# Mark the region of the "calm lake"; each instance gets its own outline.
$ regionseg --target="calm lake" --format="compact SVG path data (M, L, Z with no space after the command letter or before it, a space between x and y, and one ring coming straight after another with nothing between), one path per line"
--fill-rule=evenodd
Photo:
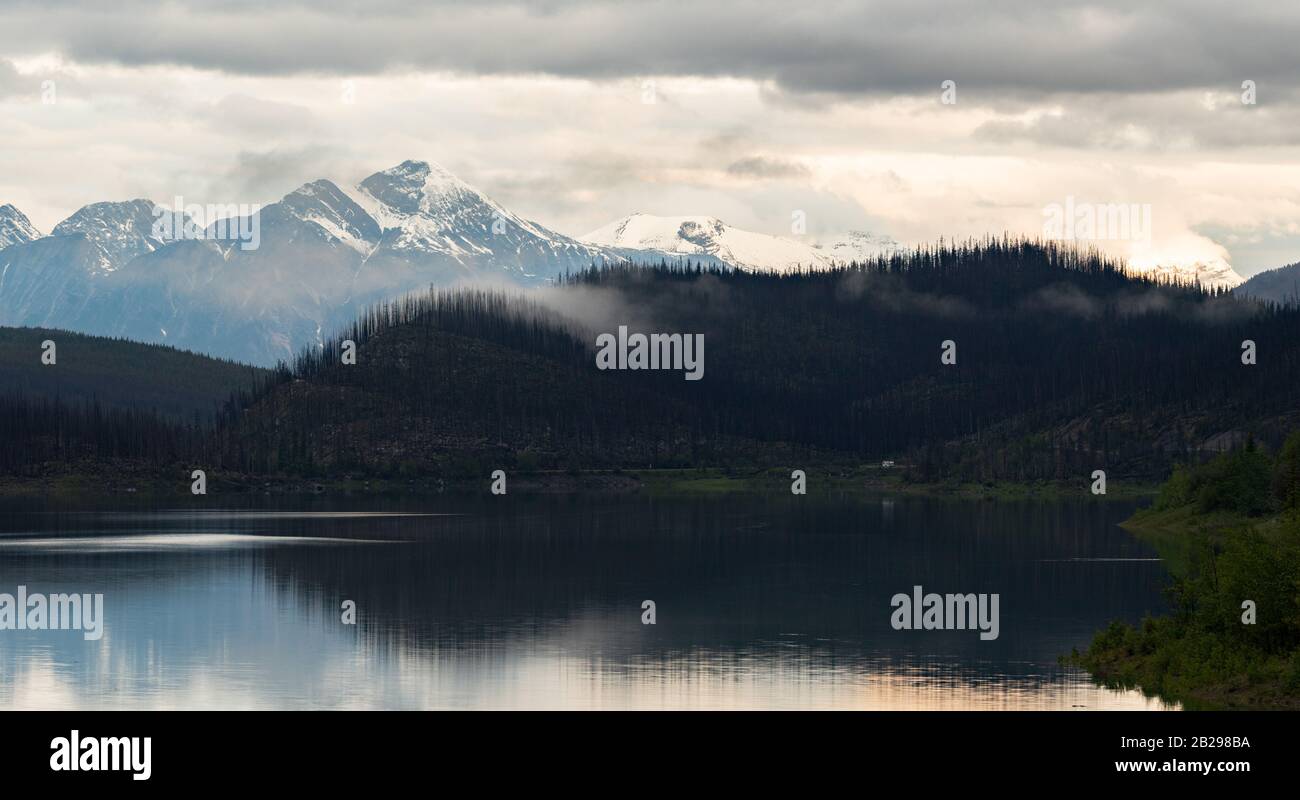
M1134 510L1127 503L1012 503L848 496L677 498L597 495L509 496L500 498L430 497L407 500L377 497L169 501L169 507L6 500L0 506L0 593L103 593L103 638L89 642L80 630L0 630L0 709L162 708L401 708L1158 709L1167 707L1138 693L1095 688L1086 674L1056 661L1114 618L1133 621L1164 610L1165 567L1153 550L1115 525ZM918 585L937 593L998 593L999 638L982 642L977 630L897 631L891 625L891 598ZM644 600L655 603L655 625L642 624ZM355 602L355 625L342 622L344 601Z

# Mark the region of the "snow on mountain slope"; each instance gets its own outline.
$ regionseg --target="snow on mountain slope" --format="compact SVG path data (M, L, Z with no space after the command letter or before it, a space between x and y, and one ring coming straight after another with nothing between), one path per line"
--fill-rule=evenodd
M589 233L580 239L594 245L656 251L690 256L708 255L735 267L758 271L785 272L800 268L827 268L835 264L866 260L898 249L897 243L890 239L859 232L825 246L812 245L786 238L747 231L728 225L717 218L704 216L660 216L636 213Z
M407 161L372 175L350 190L323 179L306 184L257 212L258 246L244 249L237 240L215 241L216 223L209 224L207 241L162 241L153 235L155 205L147 200L93 204L80 209L43 238L12 205L0 208L0 267L0 325L39 325L168 344L268 366L320 342L373 302L393 299L409 292L469 281L531 286L596 264L623 261L647 264L674 259L778 272L868 260L900 249L890 238L860 232L819 245L737 229L708 216L660 217L636 213L576 240L515 214L435 163ZM1234 286L1242 281L1227 264L1202 264L1184 268L1158 268L1156 275L1211 286Z
M812 247L790 239L746 231L732 227L713 217L701 216L660 216L636 213L587 234L580 239L594 245L649 250L685 255L711 255L735 267L754 270L783 272L798 267L824 267L830 265L830 258Z
M156 220L154 203L145 198L122 202L100 202L85 206L55 227L51 233L53 237L82 235L99 253L95 263L84 265L93 272L112 272L135 257L157 249L165 243L152 232Z
M33 326L91 331L93 324L81 328L82 311L95 290L95 269L102 263L103 253L83 236L47 236L0 250L0 324L15 326Z
M1132 268L1129 272L1156 278L1160 280L1183 284L1199 283L1203 287L1209 289L1233 289L1246 281L1226 263L1220 261L1211 263L1200 262L1190 265L1164 265L1143 269Z
M880 256L889 256L903 249L896 240L886 236L860 231L852 231L846 237L817 248L838 263L859 263L873 260Z
M305 222L315 224L336 240L363 255L368 255L378 244L383 231L380 224L362 207L340 188L328 180L319 180L308 184L285 196L281 202L285 212Z
M391 280L444 283L469 278L499 278L530 285L609 259L610 254L518 216L436 164L422 161L407 161L366 178L350 195L383 229L382 241L369 256L357 282L364 289L380 289Z
M164 245L152 232L154 204L146 199L122 202L101 202L85 206L55 227L50 235L0 249L0 324L72 328L90 333L99 333L102 321L90 308L106 278L138 256L151 253ZM113 313L110 309L102 315L111 318Z
M0 249L17 244L22 244L40 238L42 234L36 229L25 215L11 204L0 205Z
M630 259L633 255L584 244L520 217L434 164L409 161L371 176L349 193L326 179L307 183L243 221L209 221L202 240L161 240L153 236L155 205L148 200L88 205L59 225L52 235L0 250L0 324L39 324L172 345L265 365L289 357L355 318L366 305L437 285L482 280L528 286L605 261ZM243 247L235 232L250 234L256 224L256 247Z

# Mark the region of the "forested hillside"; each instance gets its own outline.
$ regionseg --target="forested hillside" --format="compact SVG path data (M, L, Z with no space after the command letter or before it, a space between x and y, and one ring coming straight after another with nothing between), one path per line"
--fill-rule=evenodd
M73 403L97 402L105 409L113 408L155 412L172 419L190 421L197 415L206 419L221 409L233 392L251 389L266 370L159 345L145 344L119 339L84 335L60 330L0 327L0 371L3 375L0 394L62 400ZM42 362L44 341L55 343L53 365Z
M1191 288L1164 286L1124 275L1118 265L1092 254L1022 242L990 241L978 245L938 248L832 272L781 277L694 269L620 267L589 271L534 302L475 292L442 292L380 307L320 352L305 355L272 393L256 403L224 445L224 456L250 469L319 469L332 464L416 471L472 455L551 467L786 463L788 446L851 458L907 460L920 478L1058 479L1103 466L1123 475L1161 477L1172 463L1209 455L1253 433L1263 443L1276 443L1300 407L1300 313ZM679 371L597 371L594 337L621 324L632 330L705 334L704 379L688 382ZM358 342L357 365L340 363L340 339ZM1258 364L1242 364L1242 341L1255 341ZM956 344L956 364L940 363L943 341Z
M1300 263L1294 263L1282 267L1258 273L1233 290L1236 295L1280 303L1286 302L1295 303L1300 302Z
M823 459L843 463L895 459L920 480L1072 479L1101 467L1119 476L1162 477L1174 462L1199 460L1250 436L1271 448L1300 416L1300 311L1197 289L1164 285L1126 276L1119 265L1093 253L1022 241L990 240L981 243L931 248L834 271L781 276L691 268L621 266L586 272L527 297L472 290L433 292L374 308L351 329L279 370L266 386L245 394L210 437L175 432L193 461L243 473L436 475L481 474L483 469L685 466L772 466ZM704 334L703 379L691 382L679 371L598 370L595 338L622 325L631 331ZM356 342L356 364L342 363L343 339ZM1253 342L1256 364L1242 364L1245 340Z
M37 328L0 328L0 442L0 470L32 471L50 462L69 463L86 459L130 458L149 463L163 463L203 447L220 413L235 394L250 392L269 377L269 371L158 345ZM46 341L55 343L44 361Z

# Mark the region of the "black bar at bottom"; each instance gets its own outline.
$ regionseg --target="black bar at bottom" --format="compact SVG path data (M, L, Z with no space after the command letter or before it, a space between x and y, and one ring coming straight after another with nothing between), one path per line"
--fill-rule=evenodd
M1159 783L1192 779L1221 786L1259 779L1286 780L1294 773L1296 758L1286 714L1257 713L957 713L607 713L95 712L5 713L0 745L5 776L49 785L190 786L202 789L269 786L313 787L376 786L393 781L462 775L494 786L519 780L535 789L568 775L580 784L611 769L633 780L689 775L762 784L768 776L855 774L854 781L890 776L927 785L981 779L1054 779L1045 789L1097 783ZM118 770L70 769L74 731L81 765L118 758ZM135 779L137 765L147 760L148 780Z

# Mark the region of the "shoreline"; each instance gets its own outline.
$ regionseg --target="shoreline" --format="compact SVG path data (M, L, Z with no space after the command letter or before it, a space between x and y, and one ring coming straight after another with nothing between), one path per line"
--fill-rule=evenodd
M547 494L645 494L659 496L687 496L745 494L787 494L791 492L790 468L743 469L703 468L570 470L507 472L509 492ZM1026 501L1091 500L1101 502L1137 500L1152 497L1158 488L1154 483L1113 481L1106 495L1092 495L1087 481L990 482L914 481L900 471L887 473L880 468L814 467L806 470L806 494L814 496L858 491L866 495L891 495L991 501ZM491 476L479 478L398 478L341 475L336 477L262 476L212 472L207 475L207 497L366 495L406 495L417 497L449 493L460 494L488 493ZM141 472L105 470L93 473L84 471L37 477L0 476L0 498L44 497L111 498L170 498L191 496L188 468L177 468L175 481L168 481L155 471Z
M1300 710L1300 650L1289 654L1247 651L1222 629L1200 629L1189 624L1190 609L1215 602L1195 575L1197 560L1205 551L1216 552L1250 538L1283 541L1294 535L1294 521L1281 514L1255 517L1228 511L1204 512L1192 504L1165 510L1142 509L1120 525L1155 548L1165 561L1172 579L1172 588L1188 609L1172 608L1162 616L1145 618L1138 627L1115 621L1096 634L1083 653L1076 650L1061 661L1085 669L1097 684L1113 689L1140 690L1144 695L1180 705L1187 710Z

